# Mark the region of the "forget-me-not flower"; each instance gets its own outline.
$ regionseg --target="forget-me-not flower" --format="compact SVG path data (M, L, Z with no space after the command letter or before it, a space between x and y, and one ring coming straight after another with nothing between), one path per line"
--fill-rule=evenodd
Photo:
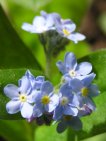
M41 88L41 92L40 90L37 95L36 95L34 99L35 99L34 111L33 116L35 117L39 117L44 113L49 112L49 113L53 112L53 111L56 107L58 104L59 100L58 95L54 94L53 92L53 88L52 84L48 81L45 81L42 86Z
M33 99L34 91L32 89L29 79L25 76L23 76L19 81L19 87L15 86L17 85L12 84L8 84L8 85L4 87L4 91L5 95L11 99L11 101L9 101L6 105L6 109L9 114L14 114L20 111L22 116L23 117L28 119L29 117L30 119L33 113L33 105L32 107Z
M59 17L56 17L55 20L56 26L56 30L61 36L65 37L70 40L75 41L73 42L78 43L78 41L84 40L85 38L86 37L82 34L75 32L74 32L76 28L76 25L70 20L63 20Z
M78 118L80 117L74 116L76 117L71 116L67 115L69 116L63 116L61 120L59 122L57 126L57 132L60 133L64 132L68 127L70 127L74 129L75 130L80 130L82 127L82 123L80 119Z
M32 33L36 33L40 34L50 30L54 30L55 28L54 24L55 25L54 21L55 23L54 19L56 15L57 18L59 15L55 13L47 14L46 12L42 11L41 12L41 16L36 16L33 21L32 24L26 23L25 22L22 26L22 29Z
M68 115L77 116L78 112L77 106L79 103L76 95L73 95L72 92L71 88L67 83L65 84L62 86L61 86L59 94L59 103L57 107L55 108L53 118L55 120L57 120L62 119L60 118L64 115Z
M60 61L59 60L56 64L61 73L65 76L64 77L68 79L69 77L69 79L71 78L75 78L82 79L82 78L90 73L92 69L92 67L91 63L85 62L83 62L79 64L78 65L77 60L75 56L72 52L67 52L69 53L66 53L65 57L64 62Z
M45 77L43 76L36 76L38 77L33 76L31 72L28 70L27 70L25 74L28 78L30 82L33 89L40 90L42 86L45 81Z
M82 108L85 103L88 107L89 108L92 110L95 110L95 105L93 101L92 102L92 97L98 96L99 92L100 93L98 88L97 85L93 84L91 84L92 80L94 79L95 75L94 73L93 73L89 75L82 80L76 79L74 79L70 80L70 85L73 91L77 96L79 100L80 104L80 108L81 106Z

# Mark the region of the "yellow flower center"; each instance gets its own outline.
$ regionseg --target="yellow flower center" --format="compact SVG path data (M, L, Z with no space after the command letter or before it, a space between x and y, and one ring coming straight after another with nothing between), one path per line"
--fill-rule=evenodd
M88 95L89 89L87 87L83 87L81 90L82 96L86 96L85 97Z
M46 96L43 96L41 100L42 104L46 105L47 104L51 101L50 100L49 96L45 95Z
M22 102L26 102L27 100L27 96L25 94L21 94L19 97L19 100Z
M71 77L75 77L76 76L76 72L74 70L70 70L69 73L69 74Z
M64 105L68 104L69 101L67 97L62 97L61 99L61 103L60 101L61 105L65 106Z
M63 29L63 33L67 36L71 34L70 33L67 29Z

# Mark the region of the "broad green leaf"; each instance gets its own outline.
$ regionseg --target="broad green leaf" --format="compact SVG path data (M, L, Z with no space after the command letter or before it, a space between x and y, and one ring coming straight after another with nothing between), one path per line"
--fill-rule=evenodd
M0 136L3 136L4 139L6 139L6 141L34 141L34 131L32 125L26 121L24 119L24 121L22 120L18 121L20 120L16 121L14 120L10 121L2 120L0 122Z
M105 82L106 74L106 50L103 50L93 53L92 54L81 59L81 61L87 61L91 62L93 66L93 70L96 74L96 79L94 81L98 86L101 92L99 96L95 98L94 99L95 102L97 107L97 110L90 115L82 118L83 125L83 129L80 131L76 132L72 130L68 130L68 141L73 141L75 140L75 136L77 136L79 141L80 140L84 139L100 134L106 132L106 80Z
M40 67L33 55L30 51L25 45L17 34L16 32L11 25L4 12L3 11L2 7L0 5L0 68L21 68L25 67L26 68L34 68L39 69Z
M63 134L58 134L56 131L56 125L52 125L50 126L42 126L38 128L37 128L35 136L35 141L42 141L46 139L46 141L66 141L67 139L67 132L61 133Z

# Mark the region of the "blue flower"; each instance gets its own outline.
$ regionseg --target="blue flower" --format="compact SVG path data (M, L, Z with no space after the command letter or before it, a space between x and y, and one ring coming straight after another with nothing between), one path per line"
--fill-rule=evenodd
M65 37L70 40L75 41L73 42L78 43L78 41L84 40L85 38L86 37L82 34L81 34L73 31L76 29L76 25L70 20L69 19L67 20L63 20L59 17L56 17L55 20L56 26L55 24L57 32L62 36Z
M61 86L59 94L59 103L57 107L55 108L54 112L53 119L57 121L57 120L62 119L60 118L64 115L68 115L77 116L78 112L77 106L79 103L77 97L77 96L72 94L72 90L70 86L67 84L63 84L65 85Z
M50 30L54 30L55 29L54 22L55 15L57 18L58 14L54 13L49 14L45 13L47 12L41 11L41 16L36 16L33 21L32 25L27 23L25 23L22 25L22 29L32 33L36 33L40 34Z
M44 113L49 112L49 113L53 112L53 111L56 107L58 104L59 100L58 95L54 94L53 92L53 88L52 84L48 81L45 81L42 86L41 91L39 91L37 95L36 95L34 99L35 99L34 111L33 116L35 117L39 117Z
M70 127L74 129L75 130L80 130L82 127L82 123L80 119L78 118L80 117L74 116L76 117L70 116L63 116L63 117L60 121L57 126L57 132L60 133L64 132L68 127Z
M17 85L12 84L8 84L8 85L4 87L4 91L5 95L11 99L11 101L9 101L6 105L6 109L9 114L14 114L20 111L22 116L23 117L28 119L31 118L31 117L33 113L33 105L32 107L33 100L33 96L35 93L36 92L32 91L32 89L29 79L25 76L23 76L19 81L19 87L15 86Z
M40 76L34 77L28 69L25 74L28 78L30 82L33 89L40 90L42 86L45 81L45 77L44 76Z
M77 61L75 55L71 52L67 52L69 53L66 53L65 57L64 62L60 61L59 60L56 64L61 73L62 73L67 80L71 78L76 78L81 79L91 72L92 68L92 65L91 64L87 62L83 62L79 64L77 64Z
M70 85L73 91L77 96L79 100L80 104L80 108L81 106L82 108L85 103L91 111L92 109L92 111L95 110L95 106L96 107L92 99L92 97L98 96L98 95L100 92L97 86L98 85L92 84L91 83L95 76L95 74L93 73L89 75L82 80L76 79L74 79L70 81Z

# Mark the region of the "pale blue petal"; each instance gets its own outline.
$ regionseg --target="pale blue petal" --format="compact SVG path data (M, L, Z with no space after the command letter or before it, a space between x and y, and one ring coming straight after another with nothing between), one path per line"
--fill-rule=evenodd
M63 117L63 108L60 106L59 106L55 109L53 117L54 120L58 120L61 119L62 115Z
M52 112L56 107L59 103L59 98L55 93L50 99L50 103L45 106L45 110L48 112Z
M23 76L22 79L19 80L19 87L20 85L19 91L22 93L29 94L29 93L31 89L31 85L30 81L27 76Z
M33 33L35 32L36 34L36 30L34 26L30 24L27 23L23 23L22 28L23 30Z
M46 22L45 18L44 18L40 16L36 16L33 21L33 25L37 27L41 27L45 25L46 23Z
M53 90L53 86L49 81L45 81L42 86L41 90L44 95L49 95Z
M77 116L78 112L78 109L73 107L73 109L71 106L67 105L66 107L65 105L64 112L63 110L64 115L68 115Z
M92 73L88 75L86 75L86 76L82 81L84 86L89 86L93 80L95 78L96 74Z
M66 122L62 121L60 121L57 126L57 132L60 133L64 132L66 130L67 126Z
M75 78L71 80L70 81L70 86L71 86L73 91L77 93L78 91L79 93L82 87L83 89L83 84L81 80Z
M64 74L66 73L65 68L65 66L63 62L62 61L58 61L56 64L56 65L60 71L61 72Z
M88 97L84 99L85 104L93 111L96 109L96 106L92 99L91 99Z
M85 62L83 62L78 65L76 70L78 74L82 75L86 75L90 73L92 71L92 67L91 63Z
M96 84L93 84L89 86L89 96L92 97L98 96L100 92Z
M8 84L8 85L4 87L4 91L5 95L11 99L15 99L13 98L17 99L18 97L19 92L18 91L18 87L17 86L12 84Z
M71 33L67 38L75 42L75 43L79 43L77 42L85 39L85 36L79 33Z
M65 63L64 61L67 72L70 70L75 70L75 69L77 66L77 62L76 58L74 54L70 52L68 52L67 54L66 52L65 59Z
M28 119L32 117L33 111L33 106L26 102L22 104L24 105L21 107L21 113L22 117L27 118Z
M69 100L73 98L72 89L69 85L68 83L64 84L63 84L60 89L60 93L62 93L62 96L66 96Z
M20 111L21 102L20 101L16 101L13 100L9 101L6 105L6 109L9 114L14 114Z
M63 29L65 29L69 31L70 33L70 34L76 29L76 25L73 23L71 24L65 24L63 25Z
M42 109L36 105L34 106L33 115L34 117L38 117L42 116L43 112L42 114Z

